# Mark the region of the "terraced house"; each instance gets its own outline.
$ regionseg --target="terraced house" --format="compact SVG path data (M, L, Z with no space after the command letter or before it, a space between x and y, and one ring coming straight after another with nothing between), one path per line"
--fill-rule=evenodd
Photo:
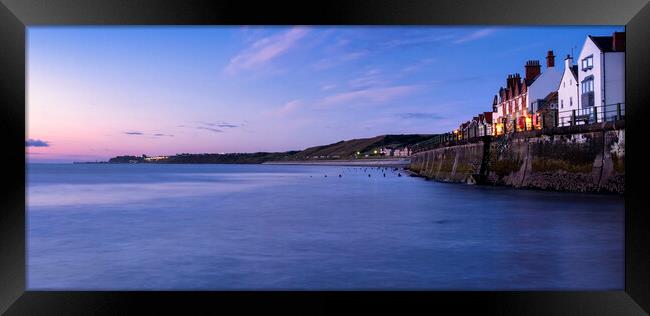
M508 75L505 87L501 87L498 94L493 98L493 135L500 135L507 132L532 129L535 124L533 114L538 110L539 106L551 92L557 91L557 88L562 77L562 71L555 68L555 57L552 50L547 52L546 61L546 70L542 72L539 60L530 60L525 63L525 76L522 80L519 73Z

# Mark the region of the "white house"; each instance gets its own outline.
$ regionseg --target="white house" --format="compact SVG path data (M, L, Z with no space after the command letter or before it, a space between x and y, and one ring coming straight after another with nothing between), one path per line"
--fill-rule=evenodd
M409 148L408 147L404 147L402 148L398 148L394 149L393 155L397 157L406 157L410 156L411 153Z
M528 110L528 113L534 113L538 110L537 106L538 102L542 101L552 92L557 91L558 87L560 84L564 71L564 67L555 67L555 57L552 50L547 52L546 61L547 68L540 75L536 77L532 83L528 85L527 90L526 106Z
M393 156L393 149L388 147L385 147L380 149L380 154L386 156Z
M581 50L578 61L578 78L580 86L580 106L584 109L597 110L598 121L615 119L619 111L619 103L621 115L624 115L625 93L625 32L616 32L611 36L588 36Z
M579 95L578 66L573 64L573 57L568 54L564 62L564 71L558 90L558 122L559 126L565 126L570 125L573 112L575 109L577 116L580 112Z
M492 118L493 112L486 112L479 114L478 119L479 117L479 122L478 137L483 136L492 135Z

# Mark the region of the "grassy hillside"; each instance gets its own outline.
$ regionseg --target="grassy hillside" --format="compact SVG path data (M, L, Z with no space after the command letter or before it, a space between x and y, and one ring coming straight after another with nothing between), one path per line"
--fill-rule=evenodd
M360 152L362 157L366 154L370 155L374 155L374 151L384 147L399 148L399 147L410 146L418 142L430 139L433 135L422 135L417 134L413 135L383 135L370 138L356 139L346 141L342 141L332 144L308 148L293 155L288 159L295 160L314 159L314 157L328 157L331 159L342 159L354 157L356 152Z
M355 157L355 153L360 152L359 158L365 157L366 153L370 157L377 158L381 157L375 151L379 152L380 149L385 147L396 148L400 148L406 146L410 146L416 143L430 139L433 135L383 135L370 138L348 140L326 145L308 148L302 151L295 151L268 153L264 152L253 153L203 154L179 154L171 156L166 159L154 161L146 161L144 156L119 156L109 159L109 163L187 163L206 163L229 164L237 163L242 164L257 164L270 161L290 161L324 159L346 159Z

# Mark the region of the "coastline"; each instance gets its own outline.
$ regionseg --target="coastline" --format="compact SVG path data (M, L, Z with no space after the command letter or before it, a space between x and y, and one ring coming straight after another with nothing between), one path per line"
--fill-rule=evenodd
M272 161L261 163L267 165L317 165L340 166L359 166L382 167L408 167L410 164L410 158L405 158L403 159L359 159L331 160L305 161Z

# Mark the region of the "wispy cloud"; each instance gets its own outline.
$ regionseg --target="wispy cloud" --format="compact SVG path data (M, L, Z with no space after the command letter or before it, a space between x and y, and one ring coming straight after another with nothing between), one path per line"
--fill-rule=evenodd
M435 61L435 59L431 58L427 58L420 60L413 64L408 66L404 67L401 72L401 75L404 75L412 73L420 70L424 68Z
M242 126L240 125L228 122L222 121L220 122L213 123L207 122L199 122L203 125L211 127L228 128L236 128Z
M368 51L355 51L351 52L338 54L332 57L323 58L312 65L312 68L316 70L323 70L335 67L343 64L350 61L356 60L368 55Z
M326 84L328 85L324 85L320 87L320 90L324 91L328 91L336 88L338 86L335 84Z
M144 135L144 133L136 131L130 131L128 132L123 132L123 134L128 135L136 135L134 136Z
M308 29L303 27L295 27L279 35L266 37L256 41L250 46L231 59L225 70L226 74L234 74L242 70L248 70L265 64L289 51L296 43L308 33Z
M321 100L317 105L319 107L329 107L343 104L362 103L380 103L392 100L392 99L409 94L416 90L419 87L415 85L400 85L394 86L373 88L369 88L358 90L341 93L329 96Z
M25 141L25 146L28 147L48 147L50 146L49 142L37 139L29 139Z
M168 134L157 133L152 135L155 137L174 137L174 135Z
M452 39L456 36L452 34L436 34L432 35L412 36L407 36L402 38L390 40L383 45L388 48L396 48L406 46L415 45L419 45L431 43L436 43Z
M297 99L288 102L279 108L274 111L274 114L277 116L284 117L296 111L297 109L303 105L303 104L302 100Z
M474 41L488 36L496 32L496 29L492 28L487 28L479 30L478 30L468 34L460 37L454 40L453 43L458 44Z
M348 81L348 84L351 88L356 89L369 88L375 86L385 85L389 83L381 76L381 70L374 68L366 71L358 77Z
M444 117L440 115L435 113L415 112L409 112L405 113L398 113L397 116L403 119L408 119L427 120L436 120L443 119Z
M223 133L224 131L219 129L210 127L203 126L199 126L194 128L201 130L205 130L217 133Z

